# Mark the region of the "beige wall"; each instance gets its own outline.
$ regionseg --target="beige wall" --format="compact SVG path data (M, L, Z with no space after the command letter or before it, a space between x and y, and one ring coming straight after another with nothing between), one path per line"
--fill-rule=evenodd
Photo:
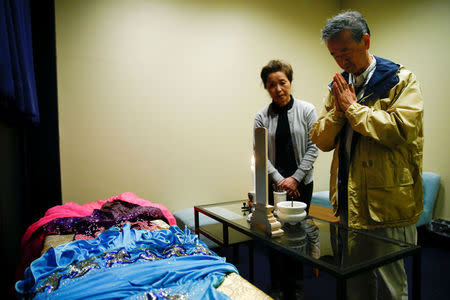
M256 112L269 103L270 99L260 83L259 74L261 67L271 58L281 58L291 63L294 69L293 96L312 102L320 110L326 85L332 73L339 71L320 40L320 31L326 19L338 11L342 1L225 1L57 0L56 5L56 24L61 157L63 200L84 203L106 198L124 192L133 192L142 198L161 203L174 210L200 204L244 198L251 187L250 163L253 119ZM426 107L426 143L424 169L441 173L444 182L448 182L448 159L443 162L444 141L438 139L444 135L443 96L444 78L434 71L449 65L437 35L430 37L431 25L416 24L423 12L416 12L413 17L399 6L392 12L386 9L372 13L371 3L362 8L373 28L373 48L375 54L397 60L413 69L423 83L426 100L433 99ZM315 190L328 189L330 153L320 153L316 166ZM442 186L438 206L448 218L450 209L444 202L445 185ZM419 3L429 16L446 15L437 7L431 8ZM448 25L448 21L429 19L432 24ZM423 43L423 38L431 38L434 44ZM344 1L344 6L354 4ZM441 58L442 64L435 64Z
M259 74L261 67L273 58L280 58L292 63L294 70L293 92L296 97L320 104L329 75L335 68L320 43L319 34L325 18L337 10L334 1L279 1L275 4L270 1L122 1L69 1L57 0L56 5L56 19L63 200L82 203L102 199L123 192L133 192L142 198L161 203L174 210L203 203L244 199L251 188L250 160L252 153L252 126L256 112L269 103L270 99L260 83ZM319 181L325 189L328 180L324 174ZM328 161L323 171L328 172Z

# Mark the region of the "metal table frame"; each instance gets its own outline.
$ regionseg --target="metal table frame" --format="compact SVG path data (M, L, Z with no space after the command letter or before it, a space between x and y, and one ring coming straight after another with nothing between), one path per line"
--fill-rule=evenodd
M421 300L421 247L417 245L409 245L410 247L373 260L367 265L362 267L356 266L351 267L343 271L322 261L296 254L272 242L260 232L241 227L233 223L234 222L207 210L208 207L215 206L222 204L230 204L235 202L240 204L246 200L239 200L235 201L205 205L194 206L195 233L198 235L202 234L220 245L226 247L231 245L229 235L229 227L249 237L249 265L250 271L249 278L252 283L254 277L253 240L259 241L267 246L294 257L298 260L312 264L314 268L321 269L335 277L337 281L336 290L337 299L346 299L347 292L346 283L348 279L361 273L372 270L408 256L412 256L412 286L412 299L417 300ZM214 236L199 226L199 214L201 213L221 223L222 227L222 238ZM375 238L397 243L400 242L378 236L365 232L360 233ZM322 222L331 223L324 220L319 220ZM235 254L237 248L233 248ZM356 231L360 230L350 229Z

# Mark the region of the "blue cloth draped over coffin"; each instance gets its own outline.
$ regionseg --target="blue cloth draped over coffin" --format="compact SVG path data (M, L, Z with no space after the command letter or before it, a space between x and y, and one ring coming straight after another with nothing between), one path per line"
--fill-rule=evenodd
M226 274L233 272L238 273L235 267L208 249L205 244L187 230L183 232L176 226L172 226L167 230L134 230L126 223L122 228L113 227L91 240L79 240L50 249L27 268L24 279L16 283L16 290L22 298L47 299L137 299L141 297L152 299L166 299L170 297L184 299L230 299L215 289L224 279Z

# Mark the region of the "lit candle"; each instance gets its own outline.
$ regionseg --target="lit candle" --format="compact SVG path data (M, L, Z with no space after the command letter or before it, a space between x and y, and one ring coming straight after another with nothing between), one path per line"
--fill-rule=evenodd
M251 165L252 181L253 191L256 191L255 182L255 159L253 154L251 160Z

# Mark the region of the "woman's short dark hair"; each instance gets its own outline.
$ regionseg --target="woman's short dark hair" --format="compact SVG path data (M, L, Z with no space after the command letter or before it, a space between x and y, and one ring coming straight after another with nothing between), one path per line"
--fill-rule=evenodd
M347 29L351 32L353 40L358 43L361 42L363 35L367 33L370 35L370 30L366 21L362 14L356 11L345 11L327 20L327 23L322 30L322 40L326 41L335 36L345 29Z
M281 71L285 74L289 81L290 82L292 82L293 76L293 71L291 65L284 62L280 60L271 60L267 65L262 68L261 75L260 75L264 85L264 88L266 88L267 79L270 74L276 72Z

